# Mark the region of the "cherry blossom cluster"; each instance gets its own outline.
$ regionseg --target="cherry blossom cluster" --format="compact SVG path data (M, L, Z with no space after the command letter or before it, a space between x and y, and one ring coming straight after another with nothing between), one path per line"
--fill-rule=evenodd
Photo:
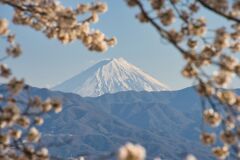
M144 160L146 156L146 152L144 148L144 147L140 146L142 145L136 144L128 143L123 146L119 148L118 155L118 160Z
M66 7L62 5L59 1L53 0L31 0L33 1L25 0L20 1L18 0L0 0L0 3L13 7L15 11L13 17L13 23L20 25L25 25L30 27L45 34L47 38L51 39L55 38L64 44L69 43L75 40L80 40L89 50L93 51L102 52L106 51L109 47L114 46L117 42L115 37L107 38L101 31L97 30L91 28L91 24L99 22L99 14L106 12L108 8L106 4L101 2L97 2L88 4L87 3L79 4L76 8Z
M33 160L44 160L51 159L53 156L48 153L48 149L40 145L41 139L41 134L38 129L44 122L44 115L53 112L57 113L62 111L62 107L60 100L48 98L44 100L37 96L35 97L27 97L27 101L19 98L19 94L26 92L29 92L29 87L25 84L23 79L17 79L12 73L10 69L3 61L9 58L16 58L20 56L22 52L21 46L15 41L15 35L10 32L9 25L9 21L7 19L0 17L0 39L5 41L2 45L1 49L5 49L5 53L0 60L0 74L1 82L5 82L7 84L0 86L6 89L0 96L0 159ZM99 15L107 11L108 8L106 4L99 1L90 3L80 3L75 8L63 6L59 1L55 0L0 0L0 5L12 8L14 12L12 20L12 24L27 26L35 30L43 33L47 38L51 39L53 38L58 40L64 44L79 40L88 50L92 51L103 52L108 50L108 48L114 46L117 42L115 37L109 38L106 36L99 30L93 29L91 25L99 21Z
M0 155L1 159L38 160L46 160L50 158L47 148L38 145L41 139L41 132L36 128L44 123L43 115L52 111L57 113L61 111L62 107L60 101L52 99L42 100L38 97L30 97L27 102L25 102L14 97L2 96L0 101L4 104L1 108L0 113ZM23 90L28 90L27 86L24 86ZM19 107L24 104L26 106L25 108ZM9 90L10 94L15 93ZM7 86L10 88L13 86ZM18 87L20 91L20 87Z
M164 39L175 47L179 51L186 63L182 71L182 75L187 78L192 79L197 91L201 96L202 105L203 111L202 115L205 126L201 127L202 131L200 138L203 144L208 145L216 159L225 159L230 156L234 156L240 158L240 125L240 97L231 87L232 81L240 77L240 66L238 53L240 53L240 1L220 0L149 0L147 3L142 0L125 0L128 6L138 8L140 12L135 16L140 22L152 25L160 35ZM212 25L208 17L204 17L200 14L207 10L212 14L222 18L223 23Z
M1 85L2 88L5 88L5 91L1 93L0 98L0 159L33 160L45 160L49 159L48 149L44 147L40 147L38 144L41 139L41 134L37 128L44 123L43 114L51 112L61 112L62 108L60 101L52 99L42 100L38 97L28 97L26 101L18 98L19 93L28 91L29 87L25 85L23 79L18 79L11 74L11 70L2 62L6 59L11 57L16 58L20 56L22 52L19 44L15 42L15 35L11 33L8 27L9 23L7 19L0 19L0 37L2 40L6 40L6 48L5 53L0 60L0 77L2 81L6 80L6 85Z

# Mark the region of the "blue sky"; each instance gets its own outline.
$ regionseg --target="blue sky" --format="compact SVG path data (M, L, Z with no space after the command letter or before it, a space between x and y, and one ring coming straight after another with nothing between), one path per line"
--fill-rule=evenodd
M185 63L179 53L169 44L163 41L157 33L151 26L141 24L135 19L136 9L129 9L122 0L118 1L107 0L109 7L109 11L101 16L100 21L94 28L98 28L104 32L108 36L116 36L118 40L118 44L114 48L110 48L109 51L103 54L101 53L90 52L82 46L82 44L78 41L65 45L63 45L56 40L49 40L41 33L33 30L27 27L17 26L11 25L10 27L17 35L17 39L21 44L24 52L22 56L15 60L8 60L7 63L12 69L14 74L19 78L24 77L27 82L28 83L34 86L41 87L53 86L77 74L97 62L103 59L117 57L123 57L131 63L139 67L162 82L167 85L172 89L180 89L191 85L192 82L182 77L180 73L182 67ZM11 17L13 11L7 6L0 6L0 17ZM64 0L63 3L67 5L73 5L80 1L72 0L70 1Z

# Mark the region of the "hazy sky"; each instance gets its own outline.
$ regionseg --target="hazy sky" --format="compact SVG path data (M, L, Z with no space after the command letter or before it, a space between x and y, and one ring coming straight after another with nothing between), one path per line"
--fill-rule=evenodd
M118 44L114 48L110 48L109 51L103 54L99 53L91 52L84 48L79 41L74 42L70 44L63 45L56 40L49 40L41 33L25 27L11 25L11 29L14 30L17 35L17 39L21 44L24 52L22 56L15 60L8 60L7 63L12 69L14 74L21 78L22 76L31 85L39 87L46 87L53 86L79 73L88 67L103 59L115 57L122 57L131 63L139 67L162 82L167 85L172 89L180 89L191 85L191 81L187 80L181 76L180 72L184 62L178 52L169 44L162 40L155 30L151 26L140 24L135 18L136 10L127 7L123 0L107 0L109 7L109 11L100 17L100 22L93 28L98 28L104 32L108 36L116 36L118 40ZM0 6L0 17L11 17L13 11L7 6ZM64 0L63 3L67 5L72 5L80 1L72 0Z

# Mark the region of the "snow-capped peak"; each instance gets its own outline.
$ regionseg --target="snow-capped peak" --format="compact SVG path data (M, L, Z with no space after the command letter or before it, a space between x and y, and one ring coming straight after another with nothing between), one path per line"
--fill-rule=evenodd
M54 87L53 90L57 90L65 92L69 92L76 93L82 96L89 96L93 97L102 95L106 93L114 93L122 91L127 91L131 90L138 91L157 91L168 90L168 87L160 82L156 79L144 72L140 69L133 65L129 63L123 58L114 58L112 59L104 60L99 62L88 69L66 81Z

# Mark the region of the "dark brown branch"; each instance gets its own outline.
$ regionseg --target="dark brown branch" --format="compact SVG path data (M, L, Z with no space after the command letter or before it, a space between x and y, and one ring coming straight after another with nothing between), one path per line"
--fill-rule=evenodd
M137 1L137 5L138 5L141 11L145 18L149 19L148 20L153 26L160 34L163 38L170 42L175 48L179 50L181 54L189 54L182 48L171 38L170 37L169 33L159 25L150 17L149 16L145 10L142 3L139 1Z
M182 21L184 21L187 25L189 23L187 19L184 18L179 10L176 6L172 1L173 0L169 0L170 2L170 3L176 12L180 19L182 19Z
M240 19L238 19L228 14L226 14L218 10L213 7L212 7L205 2L203 1L205 0L197 0L202 6L215 13L218 15L223 17L227 19L235 22L240 23Z
M35 10L35 7L31 5L27 6L21 5L23 6L19 5L15 4L17 3L12 3L11 1L5 0L0 0L1 3L2 1L2 3L10 6L21 11L33 12L38 13L42 15L47 15L47 13L43 12L42 12Z

